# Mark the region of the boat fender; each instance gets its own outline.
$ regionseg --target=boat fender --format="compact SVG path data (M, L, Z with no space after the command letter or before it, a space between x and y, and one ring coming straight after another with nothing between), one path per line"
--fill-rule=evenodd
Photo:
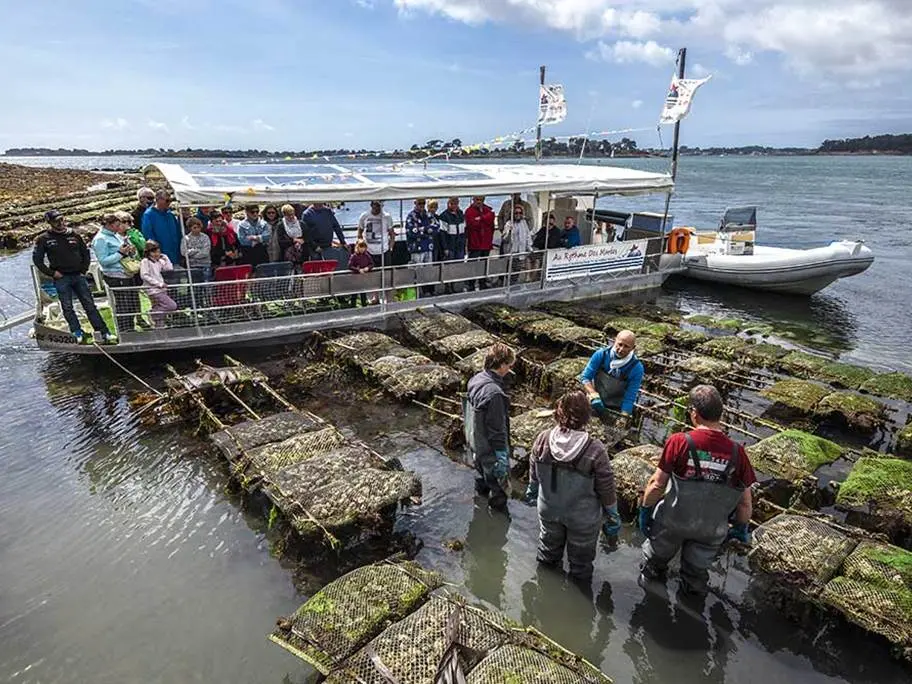
M670 254L685 254L688 250L691 235L696 231L693 227L674 227L668 235L666 252Z

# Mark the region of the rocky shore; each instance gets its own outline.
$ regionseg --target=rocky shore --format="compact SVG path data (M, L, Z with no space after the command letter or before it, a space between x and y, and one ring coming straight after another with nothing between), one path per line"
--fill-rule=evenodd
M28 247L36 236L45 229L44 213L51 209L58 209L66 215L72 227L83 234L94 234L100 216L110 211L129 210L135 202L135 193L141 183L140 174L102 173L70 169L40 168L0 163L0 249L19 249Z

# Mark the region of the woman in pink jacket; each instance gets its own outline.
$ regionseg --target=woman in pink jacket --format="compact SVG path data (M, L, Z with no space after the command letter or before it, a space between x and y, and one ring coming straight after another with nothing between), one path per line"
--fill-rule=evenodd
M154 327L161 327L165 314L172 312L177 309L177 304L167 293L167 286L162 276L162 272L174 270L169 256L163 254L159 244L153 240L148 240L145 245L144 254L140 267L140 277L145 287L144 290L152 302L151 314Z

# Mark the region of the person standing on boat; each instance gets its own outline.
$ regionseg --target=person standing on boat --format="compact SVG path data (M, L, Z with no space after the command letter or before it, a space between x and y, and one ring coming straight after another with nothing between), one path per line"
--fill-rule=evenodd
M178 263L180 255L179 251L182 232L177 218L170 209L172 200L168 191L160 188L155 194L154 204L147 209L143 215L141 230L146 240L154 240L159 244L163 253L168 256L171 263Z
M410 263L415 264L428 264L432 262L434 246L439 225L436 216L432 217L426 209L426 199L419 198L414 201L414 208L408 215L406 219L406 231L407 245L410 256ZM421 295L428 296L433 294L434 286L421 286Z
M143 216L148 208L155 202L155 191L147 187L142 187L137 192L137 204L131 213L132 218L133 228L142 232L142 224Z
M579 247L581 244L581 234L573 216L566 216L564 223L564 228L561 234L560 243L560 247L569 248Z
M362 239L366 242L375 268L379 268L392 265L392 252L395 241L395 235L392 224L392 218L390 214L384 211L382 202L378 200L370 201L370 209L361 214L358 221L358 239Z
M534 231L534 225L536 222L534 218L534 210L529 202L522 200L519 193L514 193L510 198L503 202L499 210L497 217L497 225L500 230L504 231L507 222L511 220L515 213L515 207L519 206L522 207L524 216L529 223L531 229Z
M240 252L237 236L233 229L226 223L224 213L218 210L214 210L210 215L209 234L211 242L210 254L213 270L223 266L232 266L238 263Z
M447 202L447 208L439 215L440 225L440 233L439 238L443 251L442 260L461 260L465 257L466 239L466 221L465 216L459 205L459 197L450 197Z
M44 215L51 228L36 238L33 250L33 263L38 270L49 278L53 279L62 313L77 343L84 342L84 333L73 305L73 297L78 298L96 334L100 336L102 343L117 341L111 334L96 307L85 276L90 264L90 256L88 248L80 236L68 228L64 217L58 210L50 210Z
M238 224L238 238L241 246L242 262L251 265L255 270L258 265L268 262L269 258L267 246L271 235L271 230L269 224L261 218L259 205L255 203L250 203L245 206L245 219Z
M558 400L554 415L557 426L541 432L534 441L529 457L530 479L523 501L529 506L537 505L540 522L540 533L537 560L543 564L561 568L566 548L570 578L585 583L591 582L600 530L610 539L616 539L622 523L618 512L614 475L606 449L602 442L591 437L585 428L591 417L591 407L585 393L576 389L565 394Z
M504 378L516 362L514 349L500 343L492 346L485 356L484 369L469 380L463 404L465 437L478 475L475 480L475 492L487 498L492 509L506 511L510 445L509 400L504 387Z
M505 223L503 232L504 246L503 250L505 254L521 255L513 258L511 270L515 272L520 271L518 276L513 276L513 281L527 282L529 274L529 254L532 250L532 232L529 224L524 215L523 205L517 203L514 208L512 219Z
M636 338L632 331L625 330L618 333L612 346L599 349L591 357L579 379L589 397L593 410L601 417L607 408L621 409L620 425L626 427L629 423L633 413L635 402L643 380L644 372L643 363L635 356Z
M692 431L672 434L667 440L658 466L648 482L639 512L639 525L646 537L643 547L642 581L663 578L670 560L681 551L681 587L686 592L702 594L707 591L708 569L727 537L749 544L749 523L752 513L751 487L757 479L744 448L725 434L720 423L723 411L723 402L717 388L700 384L689 392L689 417L694 427Z
M345 237L341 227L332 209L321 202L315 202L302 213L301 222L305 229L305 238L309 248L310 260L320 260L324 249L331 248L334 233L342 247L347 249Z
M485 203L485 196L475 196L471 205L465 212L468 257L472 259L489 256L492 249L495 224L496 219L493 210ZM486 279L482 278L477 281L480 289L487 289ZM475 281L468 281L469 290L475 290Z
M204 233L202 223L197 217L191 217L187 222L187 226L190 232L182 237L181 250L187 269L195 269L202 272L202 281L206 282L211 279L211 253L212 245L210 236Z
M148 327L141 315L139 294L135 287L138 283L138 271L141 255L126 236L126 225L118 213L110 213L102 216L102 227L92 241L92 250L102 270L102 277L109 286L114 300L114 308L122 328Z

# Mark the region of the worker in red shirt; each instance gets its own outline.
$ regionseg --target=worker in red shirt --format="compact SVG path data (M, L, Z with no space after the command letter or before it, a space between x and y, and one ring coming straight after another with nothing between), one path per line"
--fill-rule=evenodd
M464 214L466 229L468 258L475 258L488 257L492 249L496 217L491 207L485 204L485 196L475 196ZM483 278L478 281L480 289L487 289L487 281ZM475 282L469 281L468 289L475 290Z
M723 402L717 388L700 384L689 392L689 414L694 430L673 434L666 441L660 463L647 484L639 514L639 526L647 538L643 545L644 563L641 576L643 580L662 579L670 560L681 550L681 587L686 592L702 594L707 590L709 568L727 537L749 543L748 525L752 514L751 486L756 482L756 476L743 447L724 434L720 422L723 411Z

